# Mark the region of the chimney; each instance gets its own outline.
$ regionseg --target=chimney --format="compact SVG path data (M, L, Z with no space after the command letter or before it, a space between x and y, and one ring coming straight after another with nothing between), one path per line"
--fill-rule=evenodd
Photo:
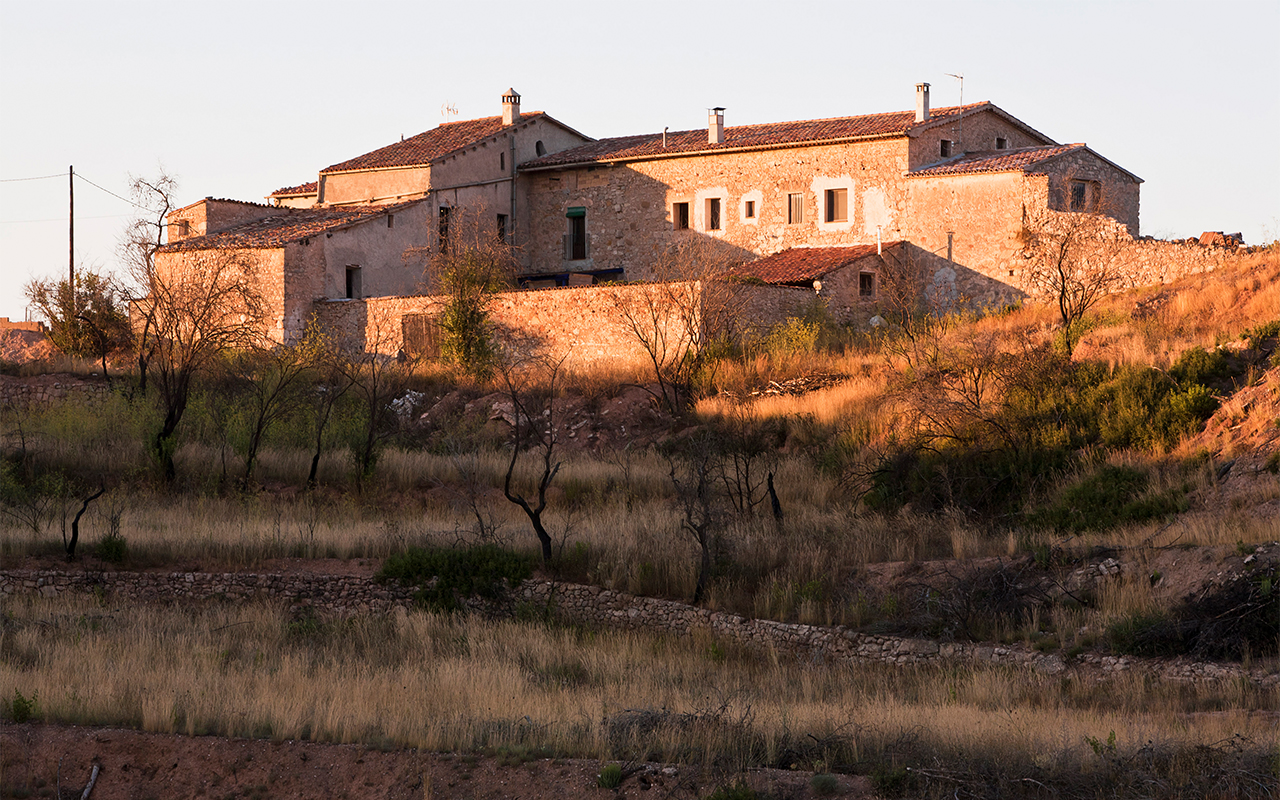
M520 120L520 96L513 88L509 88L502 96L503 112L502 116L504 126L513 124Z
M709 110L708 125L708 140L710 144L718 144L724 141L724 107L717 107Z
M929 91L930 83L918 83L916 86L916 111L915 122L922 122L930 119Z

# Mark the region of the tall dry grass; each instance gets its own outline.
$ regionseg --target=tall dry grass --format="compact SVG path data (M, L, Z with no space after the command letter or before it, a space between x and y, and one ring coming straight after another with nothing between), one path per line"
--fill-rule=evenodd
M484 748L538 747L563 755L617 759L642 758L748 766L826 763L864 771L881 762L931 763L942 769L992 762L1067 786L1080 773L1103 773L1112 766L1107 753L1095 753L1088 740L1105 741L1113 731L1116 759L1157 751L1187 751L1231 739L1263 752L1274 744L1274 719L1253 712L1275 710L1276 692L1234 682L1186 684L1174 692L1135 673L1106 678L1041 675L1027 670L973 666L895 667L816 662L782 653L751 655L702 633L683 639L628 633L593 632L416 612L332 622L293 618L273 605L138 606L83 598L54 600L10 599L0 637L0 691L36 699L40 716L63 723L130 726L149 731L260 737L471 751Z

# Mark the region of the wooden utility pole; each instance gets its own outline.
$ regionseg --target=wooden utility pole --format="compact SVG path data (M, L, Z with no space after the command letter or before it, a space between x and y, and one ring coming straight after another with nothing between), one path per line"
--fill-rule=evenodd
M69 291L69 305L67 317L67 322L69 326L76 316L75 284L74 227L74 168L72 164L69 168Z

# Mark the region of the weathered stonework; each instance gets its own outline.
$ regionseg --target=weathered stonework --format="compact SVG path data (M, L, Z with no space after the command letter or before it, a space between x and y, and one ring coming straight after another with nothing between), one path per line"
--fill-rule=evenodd
M565 622L609 629L638 630L682 636L702 631L759 651L786 653L809 660L875 662L898 665L979 663L1027 668L1050 674L1062 673L1070 667L1060 655L1040 653L1024 646L955 642L865 634L840 626L804 625L748 618L654 598L637 597L592 586L527 579L512 594L510 598ZM106 599L118 597L135 602L274 600L287 603L294 612L346 616L413 608L412 591L401 586L377 584L364 578L345 576L175 572L171 573L0 570L0 598L33 595L55 597L75 593L99 593ZM1280 674L1256 667L1172 659L1149 659L1083 654L1078 662L1108 674L1142 669L1168 681L1245 680L1267 687L1280 687ZM487 613L510 613L510 602L495 604L473 603L475 610Z
M67 374L56 374L30 378L22 378L0 375L0 407L13 406L45 405L70 400L80 404L92 404L100 402L107 396L108 390L105 382L91 381Z

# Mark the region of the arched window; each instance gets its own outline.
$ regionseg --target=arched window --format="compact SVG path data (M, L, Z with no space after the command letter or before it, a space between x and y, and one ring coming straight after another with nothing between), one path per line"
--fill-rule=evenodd
M537 140L535 144L535 151L537 156L540 157L544 156L546 153L546 149L542 141L543 140Z

